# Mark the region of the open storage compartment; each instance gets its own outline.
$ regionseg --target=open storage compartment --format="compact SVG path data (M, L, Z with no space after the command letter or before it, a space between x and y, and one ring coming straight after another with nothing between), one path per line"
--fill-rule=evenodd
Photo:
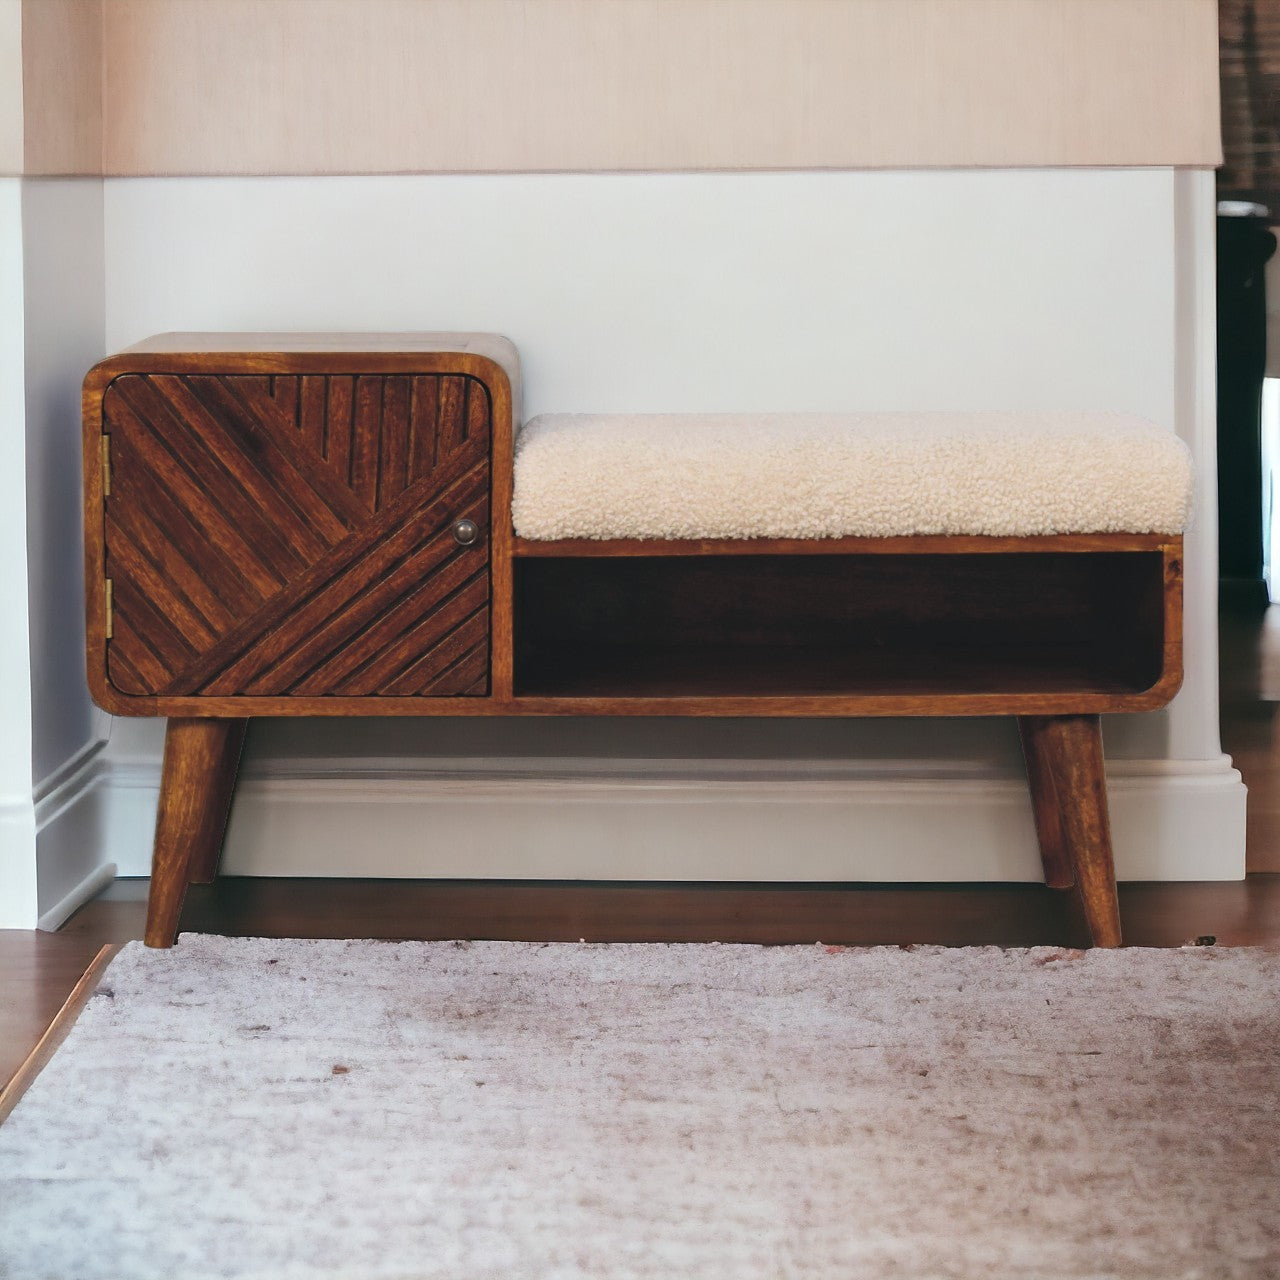
M542 555L515 560L515 695L552 698L769 697L1040 693L1136 694L1154 686L1163 671L1163 555L1154 551L928 554Z

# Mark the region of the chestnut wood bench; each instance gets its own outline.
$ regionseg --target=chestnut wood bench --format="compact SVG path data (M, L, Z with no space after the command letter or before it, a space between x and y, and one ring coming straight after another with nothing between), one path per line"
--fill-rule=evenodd
M84 383L88 683L96 701L111 713L168 717L146 936L148 946L172 945L187 884L214 878L248 718L287 715L1017 716L1047 884L1079 890L1095 944L1119 946L1121 935L1107 813L1099 714L1162 707L1181 684L1182 541L1189 468L1170 433L1119 419L1015 421L1008 416L765 418L536 419L517 438L519 381L515 348L493 335L173 335L155 338L97 364ZM1066 517L1084 528L1015 531Z

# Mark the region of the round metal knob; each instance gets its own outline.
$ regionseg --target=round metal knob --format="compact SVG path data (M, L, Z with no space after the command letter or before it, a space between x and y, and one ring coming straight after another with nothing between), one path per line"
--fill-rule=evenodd
M479 540L480 531L476 523L469 519L464 518L455 522L451 530L453 538L460 546L470 546Z

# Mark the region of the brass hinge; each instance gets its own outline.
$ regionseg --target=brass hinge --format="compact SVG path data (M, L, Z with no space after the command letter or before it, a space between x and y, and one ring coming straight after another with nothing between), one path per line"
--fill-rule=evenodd
M111 490L111 469L110 446L110 436L105 434L101 438L102 489L104 498L110 496Z
M105 610L105 637L108 641L113 638L113 580L106 577L104 594Z

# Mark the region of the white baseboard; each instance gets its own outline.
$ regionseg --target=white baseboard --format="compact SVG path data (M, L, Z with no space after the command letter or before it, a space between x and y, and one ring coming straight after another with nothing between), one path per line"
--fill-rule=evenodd
M36 787L34 797L38 894L37 919L24 926L53 931L115 877L115 867L105 855L105 833L104 820L107 780L111 771L103 754L104 742L88 744Z
M460 762L450 772L416 772L409 761L276 761L241 780L228 832L223 870L239 875L834 882L1037 881L1041 875L1025 781L1013 776L909 776L819 762L593 761L513 761ZM1118 761L1109 767L1108 783L1118 876L1127 880L1232 880L1244 876L1245 787L1227 757L1209 761ZM136 762L111 768L104 854L128 876L147 875L158 786L157 768Z
M24 797L0 800L0 929L29 929L34 927L38 913L37 902L37 883L32 852L35 842L34 812L31 800Z
M113 882L118 874L115 863L107 863L99 866L83 880L73 886L67 894L39 917L36 928L46 931L55 931L77 910Z

